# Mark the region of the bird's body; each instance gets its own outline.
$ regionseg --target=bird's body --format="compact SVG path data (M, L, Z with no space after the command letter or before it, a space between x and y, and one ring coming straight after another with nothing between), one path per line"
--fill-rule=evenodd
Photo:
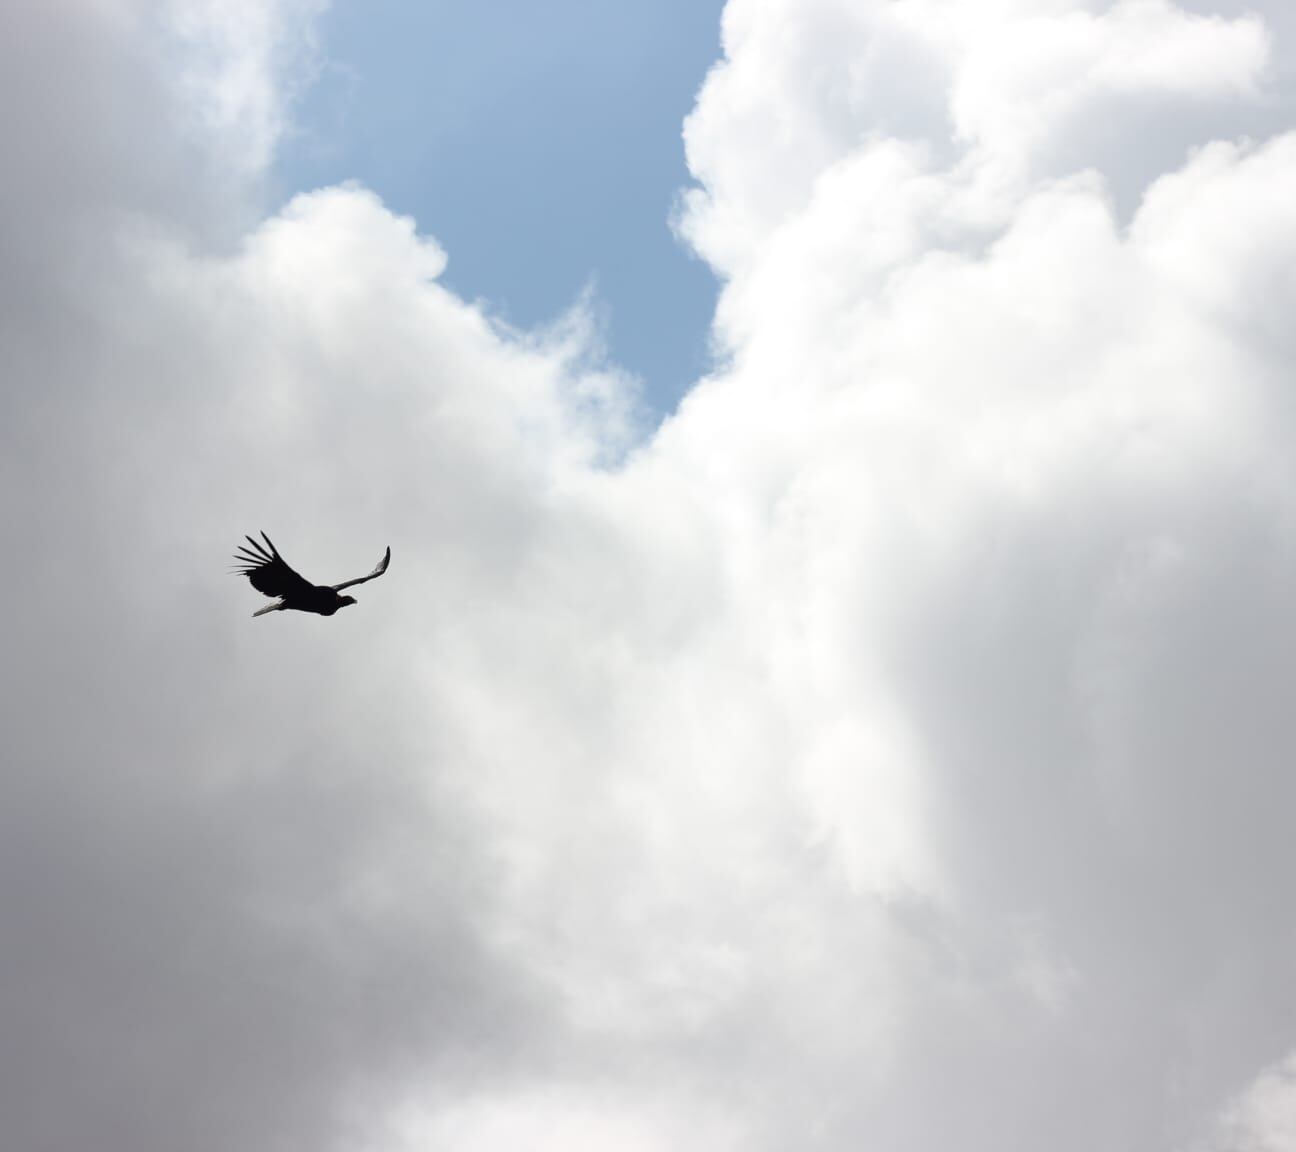
M254 588L268 596L278 598L278 602L252 613L258 616L274 611L295 610L330 616L343 607L357 602L353 597L340 595L341 590L376 578L385 572L390 561L391 551L388 547L379 565L368 575L331 586L313 585L288 566L279 554L266 534L262 532L264 546L248 535L248 545L240 545L235 557L240 566L234 571L248 577Z
M252 614L256 616L278 610L298 610L327 616L331 616L342 607L356 602L354 598L340 595L330 587L310 585L302 594L293 598L292 602L282 601L265 607Z

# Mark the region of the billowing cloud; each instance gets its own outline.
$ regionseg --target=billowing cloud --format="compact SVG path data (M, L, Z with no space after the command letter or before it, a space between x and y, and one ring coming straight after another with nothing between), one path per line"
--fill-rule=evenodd
M1291 1147L1296 1140L1296 1060L1290 1057L1260 1075L1225 1112L1216 1134L1216 1142L1210 1147L1224 1149L1241 1149L1247 1152L1274 1152Z
M1296 507L1287 383L1296 250L1296 150L1283 13L1148 1L965 4L731 0L725 50L685 131L697 186L676 224L724 278L715 334L722 363L655 432L639 416L632 384L603 359L582 302L548 331L512 332L442 287L443 250L359 186L320 190L267 213L259 184L308 52L309 5L163 7L64 0L2 15L4 134L18 168L4 195L0 510L14 542L0 701L0 917L0 1108L13 1146L159 1150L616 1148L1167 1149L1227 1138L1280 1147L1286 1059L1296 1040L1290 901ZM239 533L264 527L309 576L355 576L393 545L392 570L335 619L247 618L257 600L222 570ZM46 132L34 133L19 108L49 108Z

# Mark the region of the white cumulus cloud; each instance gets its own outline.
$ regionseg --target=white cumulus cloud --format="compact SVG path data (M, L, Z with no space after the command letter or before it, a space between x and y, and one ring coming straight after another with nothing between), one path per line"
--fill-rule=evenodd
M584 303L545 332L512 332L445 288L435 222L400 219L358 185L309 192L247 224L309 46L310 5L145 7L61 0L58 13L12 9L0 18L0 108L51 107L46 134L0 111L17 174L2 196L0 512L15 548L0 686L0 917L0 1110L15 1146L170 1152L542 1148L1184 1149L1245 1128L1254 1147L1281 1147L1284 1065L1296 1035L1290 904L1296 515L1288 319L1296 302L1296 136L1286 120L1296 50L1276 4L1244 12L1155 0L960 3L730 0L724 51L684 132L696 178L676 225L724 278L715 334L723 361L655 432L643 426L630 383L602 356ZM241 533L263 528L310 578L357 576L392 544L392 570L335 619L248 618L257 597L222 571ZM41 69L14 45L44 45Z

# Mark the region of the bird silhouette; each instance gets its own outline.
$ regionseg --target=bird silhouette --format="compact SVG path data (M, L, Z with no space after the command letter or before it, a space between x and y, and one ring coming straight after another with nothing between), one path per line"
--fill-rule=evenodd
M330 616L342 607L356 603L355 598L338 594L344 589L375 579L386 571L391 557L391 549L387 548L382 559L372 572L365 576L330 586L314 585L295 571L284 561L263 530L264 546L250 536L245 537L249 545L240 545L234 557L240 567L234 569L235 574L246 575L254 588L266 596L278 598L278 602L254 612L253 617L276 611L295 610Z

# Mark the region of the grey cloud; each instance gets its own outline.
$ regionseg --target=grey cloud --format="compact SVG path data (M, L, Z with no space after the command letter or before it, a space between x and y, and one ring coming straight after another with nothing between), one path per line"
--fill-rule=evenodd
M12 547L0 675L0 1109L11 1146L160 1150L550 1146L805 1148L1181 1148L1210 1136L1231 1101L1266 1101L1296 1034L1287 920L1292 557L1282 316L1289 312L1291 142L1203 156L1160 188L1125 229L1093 180L1026 182L994 224L957 213L968 186L936 157L922 173L852 164L873 142L829 123L798 182L836 172L726 290L740 353L649 440L624 451L634 401L573 333L505 333L437 284L442 254L359 188L305 196L251 229L256 173L208 184L227 140L197 138L164 108L176 68L129 9L70 5L3 18L45 61L1 71L9 108L51 108L44 138L12 112L4 130L24 164L6 191L3 344L1 512ZM259 599L224 569L239 534L264 527L305 573L340 579L393 546L392 570L333 621L248 620ZM769 75L793 122L820 116L814 42ZM815 18L841 32L825 68L849 65L856 44L835 0L815 0ZM767 163L761 136L733 132L735 189ZM879 251L862 194L891 206L906 243ZM1092 160L1084 138L1065 138L1052 156L1062 168ZM1218 127L1183 112L1171 118L1185 140ZM1274 33L1280 87L1292 52Z

